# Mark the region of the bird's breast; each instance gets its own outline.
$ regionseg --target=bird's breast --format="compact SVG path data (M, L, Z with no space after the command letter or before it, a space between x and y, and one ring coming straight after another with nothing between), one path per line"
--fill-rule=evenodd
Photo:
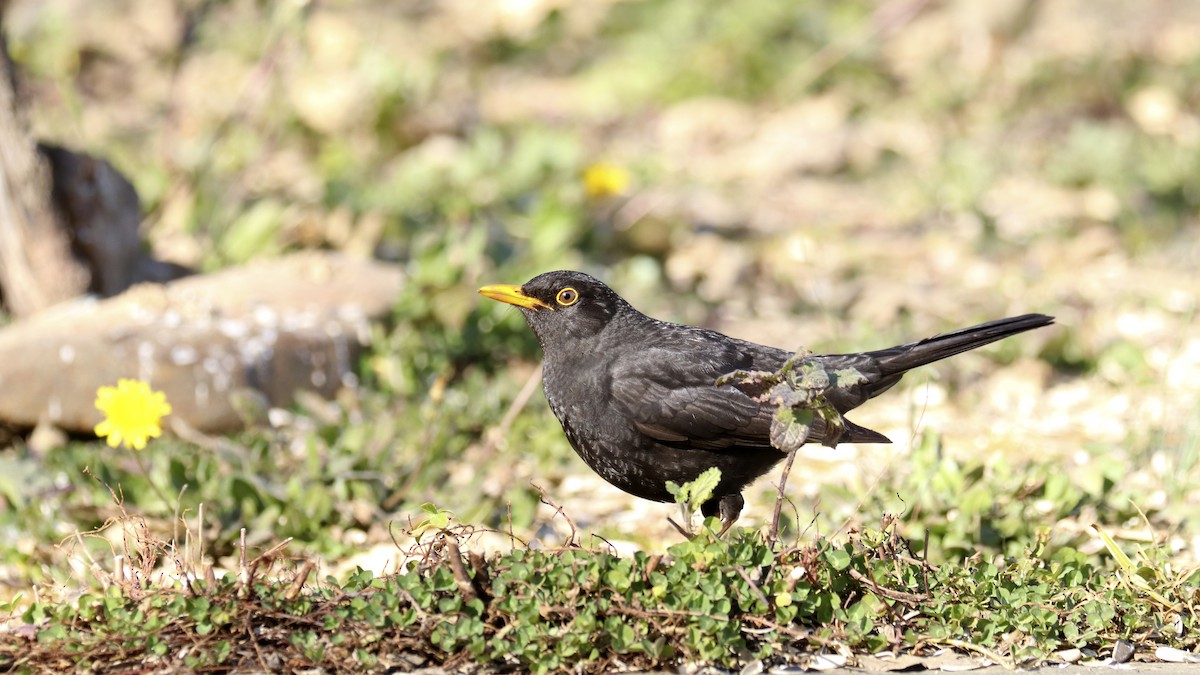
M648 440L636 430L632 422L617 406L611 390L611 380L603 373L584 367L563 370L547 362L544 373L544 391L551 409L559 421L571 446L589 467L608 482L625 491L645 498L662 500L667 498L663 480L657 475L652 448L648 447Z

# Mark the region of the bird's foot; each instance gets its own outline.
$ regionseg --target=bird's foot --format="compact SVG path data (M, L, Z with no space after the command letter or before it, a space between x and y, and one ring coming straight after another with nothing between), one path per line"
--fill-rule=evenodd
M740 493L736 493L731 495L726 495L721 498L719 502L719 512L723 526L718 536L723 536L732 526L737 521L744 506L744 500Z
M722 527L717 536L722 538L737 520L744 505L744 500L739 492L711 499L701 506L701 513L706 517L720 516Z
M736 518L727 520L723 519L722 522L723 524L721 529L718 533L718 538L723 537L736 521Z
M724 495L718 499L711 499L701 506L701 513L706 518L719 516L722 523L722 527L717 534L718 538L722 537L728 532L739 517L745 501L740 494ZM692 539L700 532L692 532L690 527L686 528L667 516L667 521L685 538ZM692 525L689 521L686 525Z

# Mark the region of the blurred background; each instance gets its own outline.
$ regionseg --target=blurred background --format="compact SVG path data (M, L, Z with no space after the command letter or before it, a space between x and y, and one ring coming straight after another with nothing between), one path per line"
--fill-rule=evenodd
M904 532L939 558L1018 551L1036 536L1098 552L1086 526L1101 522L1125 539L1159 545L1190 561L1200 552L1200 328L1195 320L1200 289L1200 4L1187 0L822 1L610 0L373 0L256 2L249 0L10 0L4 24L36 137L106 159L132 181L142 201L144 244L159 258L208 273L302 250L333 250L402 267L405 282L360 367L360 384L330 402L303 400L287 416L203 446L167 436L136 456L84 438L38 453L17 433L3 450L0 575L11 590L37 583L81 583L71 563L83 545L108 552L111 543L72 537L123 517L103 483L120 486L124 508L169 538L177 517L205 505L204 539L218 565L233 553L239 527L261 549L293 536L289 554L323 559L334 572L355 564L394 570L395 537L439 507L461 522L558 545L570 527L540 500L539 485L585 534L596 532L622 548L660 548L678 537L664 520L675 508L636 500L605 484L575 457L535 386L539 350L517 312L475 295L483 283L520 283L551 268L592 272L650 315L777 346L828 352L879 348L1024 311L1056 315L1057 325L910 374L899 387L856 413L855 421L890 435L894 445L806 449L790 478L790 530L812 538L896 515ZM769 520L774 478L749 489L743 526ZM507 537L480 532L477 546L506 547Z

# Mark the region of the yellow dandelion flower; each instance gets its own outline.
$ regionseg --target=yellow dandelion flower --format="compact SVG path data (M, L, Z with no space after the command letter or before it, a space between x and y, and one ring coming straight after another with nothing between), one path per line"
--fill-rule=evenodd
M156 438L162 434L161 419L171 413L171 407L167 401L164 393L152 390L149 384L140 380L120 379L116 387L99 387L95 405L106 418L94 427L97 436L106 437L108 446L116 447L124 442L127 447L140 450L146 446L148 438Z
M625 193L629 187L631 180L629 172L623 168L614 164L606 162L598 162L588 167L583 174L583 182L586 195L592 199L599 199L608 197L619 196Z

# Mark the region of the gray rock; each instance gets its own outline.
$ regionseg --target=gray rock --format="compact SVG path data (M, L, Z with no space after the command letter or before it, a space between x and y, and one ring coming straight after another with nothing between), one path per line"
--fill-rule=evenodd
M101 418L94 406L97 389L123 378L140 378L166 394L176 417L196 429L211 432L233 430L244 424L238 409L247 398L261 400L272 406L287 406L298 390L310 390L328 398L341 386L356 382L354 367L370 336L369 321L386 316L404 280L398 267L331 254L306 253L179 280L165 285L139 285L111 299L79 298L27 317L0 330L0 421L24 427L46 422L71 431L89 432Z

